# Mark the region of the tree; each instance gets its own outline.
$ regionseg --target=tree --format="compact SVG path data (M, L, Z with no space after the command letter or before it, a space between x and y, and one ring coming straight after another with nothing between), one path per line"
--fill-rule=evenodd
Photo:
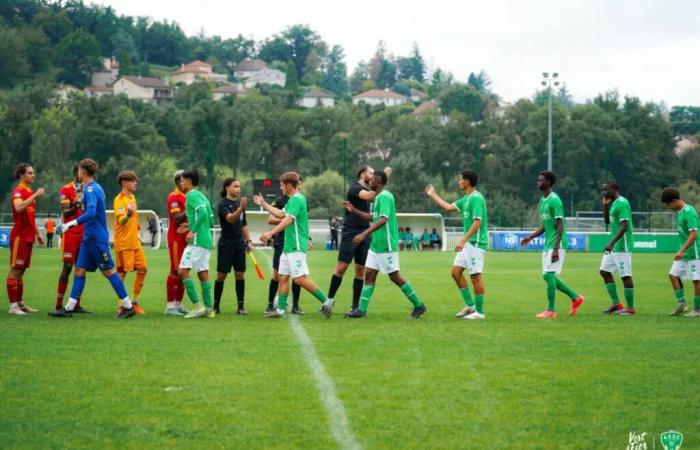
M440 106L444 114L448 115L453 111L459 111L468 115L471 119L476 121L480 119L484 101L482 97L473 87L466 85L454 85L444 91L440 99Z
M349 87L344 51L341 46L335 44L321 62L321 74L320 86L334 93L339 97L342 98L348 95Z
M45 108L34 121L32 128L32 135L31 154L35 164L45 180L52 180L53 187L58 188L63 180L71 173L75 158L76 139L78 132L78 121L76 115L67 108L56 106Z
M58 45L55 63L59 69L58 78L62 82L82 88L89 84L92 73L101 67L101 51L96 39L90 34L84 30L80 29L65 37Z
M479 93L483 95L490 92L491 81L485 71L481 70L478 74L474 74L472 71L469 75L467 84L473 88Z
M299 87L299 82L298 82L296 69L294 63L290 60L287 66L286 75L285 87L292 95L296 95L298 91Z
M319 218L329 218L334 214L340 214L342 208L341 203L344 198L344 181L342 175L337 172L331 170L327 170L317 176L306 177L304 181L304 194L308 200L308 204L310 211L308 215Z
M29 75L31 67L27 57L25 44L17 31L0 25L0 86L5 87L10 87Z
M423 58L419 50L417 43L414 42L411 54L407 57L399 57L396 62L398 70L398 78L403 79L411 79L422 83L425 79L426 66Z

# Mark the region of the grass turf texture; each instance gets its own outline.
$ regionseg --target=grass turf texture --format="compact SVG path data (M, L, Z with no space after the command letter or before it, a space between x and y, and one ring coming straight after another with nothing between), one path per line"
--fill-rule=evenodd
M463 304L449 274L453 253L401 253L401 268L429 309L419 321L409 321L410 304L385 276L380 276L367 320L354 321L340 317L350 304L351 276L348 272L337 298L336 313L329 321L315 314L320 304L307 293L302 293L302 306L308 314L300 319L335 385L357 440L366 448L625 448L629 431L654 435L672 429L685 433L683 449L700 448L698 429L697 353L692 345L700 335L700 320L667 316L675 304L666 274L672 255L634 255L637 313L635 317L603 316L600 311L610 303L597 270L601 255L568 253L563 278L587 299L576 317L568 318L569 300L557 293L558 320L542 321L532 317L545 308L545 291L540 272L540 253L489 253L486 260L486 322L468 322L453 317ZM214 319L187 320L163 315L167 252L148 252L149 272L140 302L148 314L128 321L114 320L116 301L107 281L98 274L89 274L83 305L97 314L58 320L46 316L54 303L56 281L60 268L58 251L38 249L25 281L25 300L41 312L24 318L0 314L0 399L0 440L3 448L114 448L335 448L326 413L288 321L264 319L268 281L258 281L250 263L247 275L247 317L236 316L232 274L228 279L222 304L223 314ZM313 279L326 291L336 252L314 251L308 256ZM267 267L267 259L258 251L258 262ZM3 290L1 307L6 308L7 298ZM690 285L685 288L692 305Z

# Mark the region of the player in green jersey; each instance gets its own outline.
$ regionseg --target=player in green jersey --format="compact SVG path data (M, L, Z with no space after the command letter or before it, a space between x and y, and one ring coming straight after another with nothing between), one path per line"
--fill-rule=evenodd
M686 203L680 198L680 194L677 189L669 187L662 190L661 201L678 214L676 219L679 241L681 246L674 259L669 275L670 279L677 301L677 306L670 315L675 316L681 315L687 311L688 307L685 297L682 280L692 280L694 287L694 310L687 316L694 317L700 317L700 245L698 241L698 215L694 207Z
M631 209L629 201L618 193L618 184L614 181L609 181L602 186L603 202L603 211L605 223L611 225L609 242L605 249L599 270L611 300L611 305L602 312L607 314L616 313L622 315L635 315L634 302L634 288L632 276L632 264L631 253L634 245ZM627 308L624 308L618 297L616 285L613 276L618 271L624 286L624 294Z
M538 176L537 185L542 194L539 204L540 216L544 224L527 237L521 240L521 245L525 246L535 238L545 233L544 250L542 255L543 277L547 287L548 307L541 313L536 315L537 318L550 319L556 318L555 303L556 290L559 290L569 296L572 302L569 315L574 316L585 299L573 291L559 276L562 270L567 244L566 227L564 221L564 210L562 201L557 194L551 190L556 181L556 173L549 171L543 171Z
M265 244L277 234L284 231L284 245L278 269L279 283L279 293L277 309L268 313L266 317L275 318L285 316L289 289L289 279L309 292L322 303L321 313L328 319L332 314L333 300L327 298L320 288L308 277L309 271L306 258L309 244L308 209L305 197L300 193L301 181L300 175L294 172L286 172L280 178L284 194L289 197L283 211L268 204L261 195L255 195L253 199L256 204L262 207L274 216L283 220L271 230L261 235L260 240Z
M394 197L385 187L387 180L387 174L383 171L375 171L369 185L370 189L376 193L372 215L358 210L348 201L342 202L348 211L368 221L372 221L371 226L353 238L353 243L358 244L366 239L371 235L372 240L366 263L365 278L359 307L346 314L346 317L355 318L366 318L368 306L374 291L378 272L388 274L390 279L398 286L413 305L411 317L417 319L428 310L414 291L411 283L402 277L399 270L398 225Z
M457 253L453 263L451 274L457 285L465 305L463 309L457 313L456 317L468 319L484 319L484 287L481 275L483 271L485 253L488 247L487 213L485 200L482 194L476 190L478 175L475 171L467 169L462 171L459 180L459 186L465 195L453 203L446 202L436 193L433 185L428 185L425 189L426 194L439 206L446 211L459 211L462 216L464 235L457 244L455 249ZM474 290L474 298L472 298L464 272L465 268L469 272Z

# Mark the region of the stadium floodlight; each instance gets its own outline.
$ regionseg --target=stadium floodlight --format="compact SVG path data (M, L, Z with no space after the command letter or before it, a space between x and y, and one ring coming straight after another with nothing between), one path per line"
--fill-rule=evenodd
M561 82L557 81L559 76L559 72L553 72L550 78L549 72L542 72L543 78L541 85L547 89L548 99L548 140L547 144L548 160L547 169L551 171L553 164L553 153L552 130L552 86L558 87Z

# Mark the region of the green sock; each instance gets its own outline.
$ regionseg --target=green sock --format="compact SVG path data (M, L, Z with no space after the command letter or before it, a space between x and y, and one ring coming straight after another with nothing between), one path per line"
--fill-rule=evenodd
M481 314L483 314L484 296L485 295L475 295L475 299L476 311Z
M209 281L202 281L201 283L203 301L206 307L212 307L213 303L212 290L212 283Z
M183 284L187 293L188 297L194 305L200 301L200 300L197 292L195 286L194 282L192 278L188 278L183 280Z
M468 287L463 287L465 288L459 288L460 293L465 304L465 305L470 307L474 306L474 301L472 297Z
M367 312L368 306L374 291L375 287L376 286L372 285L364 284L361 293L361 298L359 308L359 310L365 313Z
M556 276L554 272L546 272L543 276L546 286L548 304L547 309L548 311L555 312L555 299L557 283L556 280Z
M578 294L573 291L563 280L558 277L556 277L556 288L570 297L571 300L575 300L579 297Z
M401 285L401 289L404 294L413 305L415 307L421 307L422 303L417 295L414 290L409 281L405 281L407 282L402 286Z
M620 303L616 288L616 284L614 283L608 283L605 285L612 303L614 305L616 305Z
M288 294L279 294L278 297L278 304L277 308L281 310L285 310L287 305L288 298Z
M695 297L694 295L694 309L699 310L700 310L700 296L696 295Z
M675 289L674 294L679 304L680 303L685 303L685 298L684 291L681 287L681 289L676 290Z
M628 309L634 309L634 288L624 288L624 294Z
M324 303L327 299L326 295L324 294L320 288L318 288L311 294L322 303Z

